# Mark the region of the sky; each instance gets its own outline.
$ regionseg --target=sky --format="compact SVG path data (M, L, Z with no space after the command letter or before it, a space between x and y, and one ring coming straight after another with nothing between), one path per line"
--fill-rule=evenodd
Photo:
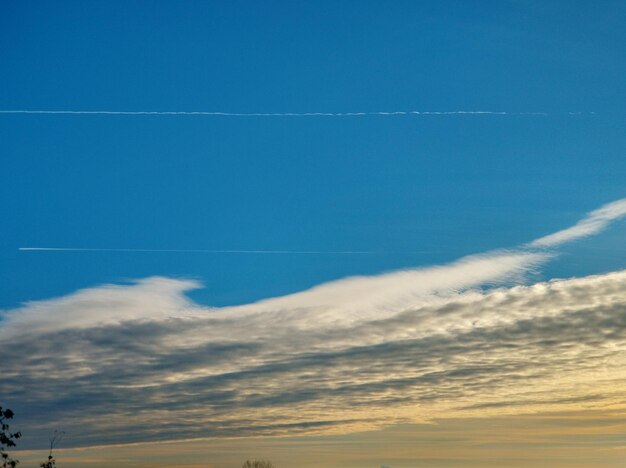
M441 1L199 2L0 2L0 340L5 344L0 369L0 404L12 408L23 435L16 452L24 465L36 465L55 427L67 432L57 454L61 466L186 466L239 467L246 458L269 458L279 467L536 466L623 466L626 455L625 349L626 345L626 206L624 1Z

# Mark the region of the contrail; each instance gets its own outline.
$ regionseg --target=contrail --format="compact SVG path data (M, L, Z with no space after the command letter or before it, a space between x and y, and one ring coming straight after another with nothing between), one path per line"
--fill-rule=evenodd
M221 254L272 254L287 255L291 254L306 255L326 254L331 255L360 255L383 254L401 253L405 254L410 253L435 253L431 251L394 252L388 251L338 251L274 250L220 250L198 249L147 249L125 248L70 248L48 247L19 247L18 251L47 251L70 252L150 252L173 253L198 253Z
M373 116L434 116L467 115L528 116L549 116L548 112L520 112L486 111L479 110L473 111L402 111L380 112L286 112L264 113L217 112L209 111L123 111L101 110L0 110L0 114L26 114L49 115L100 115L123 116L204 116L227 117L350 117ZM567 115L581 115L581 112L568 112Z
M626 217L626 198L622 198L604 205L588 214L573 226L542 237L520 246L523 249L542 249L556 247L562 244L602 232L613 222ZM231 249L152 249L130 248L81 248L59 247L30 247L19 247L18 251L47 251L70 252L148 252L181 253L237 254L272 254L287 255L291 254L304 255L361 255L384 254L416 254L439 253L435 250L409 251L364 251L350 250L336 251L314 250L253 250Z

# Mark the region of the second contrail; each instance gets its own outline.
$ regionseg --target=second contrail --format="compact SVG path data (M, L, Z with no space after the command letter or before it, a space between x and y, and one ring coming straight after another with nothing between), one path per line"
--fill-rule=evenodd
M64 252L140 252L150 253L152 252L169 253L198 253L221 254L270 254L287 255L291 254L300 255L314 255L318 254L339 255L362 255L379 254L402 253L410 253L408 252L370 251L345 251L293 250L221 250L199 249L147 249L125 248L73 248L51 247L19 247L18 251L41 251ZM412 253L432 253L424 251L413 251Z

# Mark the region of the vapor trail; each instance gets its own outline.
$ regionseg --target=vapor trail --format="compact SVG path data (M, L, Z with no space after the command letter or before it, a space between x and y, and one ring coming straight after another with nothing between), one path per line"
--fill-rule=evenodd
M597 209L588 213L585 217L571 227L547 235L517 247L523 250L545 249L559 246L565 243L596 234L603 231L612 223L626 216L626 197L604 205ZM198 253L221 254L266 254L289 255L355 255L390 254L416 254L434 253L438 251L366 251L350 250L336 251L314 250L254 250L232 249L153 249L131 248L82 248L60 247L28 247L18 247L18 251L46 251L69 252L150 252L173 253Z
M373 254L410 253L432 253L432 251L395 252L387 251L308 251L286 250L221 250L199 249L147 249L125 248L70 248L48 247L19 247L18 251L39 251L80 252L151 252L174 253L203 253L226 254L272 254L287 255L291 254L304 255L326 254L331 255L369 255Z
M458 115L483 115L516 116L526 115L531 116L548 116L547 112L520 112L486 111L479 110L473 111L402 111L380 112L292 112L258 113L221 112L205 111L124 111L102 110L0 110L0 114L27 114L50 115L105 115L138 116L212 116L235 117L349 117L372 116L435 116ZM569 115L580 115L580 112L568 112Z

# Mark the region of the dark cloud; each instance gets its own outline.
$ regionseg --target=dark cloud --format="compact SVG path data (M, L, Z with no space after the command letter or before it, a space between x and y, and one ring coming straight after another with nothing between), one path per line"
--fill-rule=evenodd
M98 290L98 307L83 296L79 305L65 302L93 319L56 324L51 331L39 326L36 318L47 306L39 302L32 327L6 325L2 331L3 351L0 392L19 416L21 428L30 435L25 444L45 443L49 429L60 426L72 434L67 444L82 445L203 437L224 437L335 430L476 413L623 404L622 398L610 391L612 384L625 378L623 350L626 345L626 271L607 275L481 292L472 291L432 298L414 307L400 309L382 319L357 317L334 326L315 322L316 310L282 309L278 312L203 309L185 300L180 289L172 288L165 304L183 304L173 318L160 311L134 314L130 320L101 321L103 298L111 289ZM126 298L126 303L118 297L110 305L126 310L146 303L158 308L158 299L143 296L153 290L147 281L140 286L119 287L112 292Z

